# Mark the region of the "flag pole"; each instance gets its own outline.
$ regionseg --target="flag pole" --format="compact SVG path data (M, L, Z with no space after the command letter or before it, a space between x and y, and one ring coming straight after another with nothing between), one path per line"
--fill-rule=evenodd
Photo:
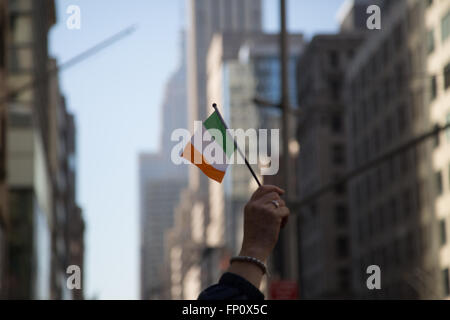
M250 165L244 153L242 152L237 144L237 143L233 136L233 140L235 148L236 148L241 156L245 161L245 163L248 168L253 176L259 187L263 186L262 185L254 171ZM227 131L229 130L219 110L218 109L217 104L214 103L213 106L222 123Z

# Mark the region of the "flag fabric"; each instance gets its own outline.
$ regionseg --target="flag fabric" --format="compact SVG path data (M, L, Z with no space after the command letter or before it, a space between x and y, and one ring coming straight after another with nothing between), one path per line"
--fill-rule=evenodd
M181 156L195 165L206 175L210 178L220 183L223 181L228 166L229 160L232 156L235 150L234 142L232 138L228 133L219 115L216 110L203 124L202 127L195 132L191 140L186 146Z

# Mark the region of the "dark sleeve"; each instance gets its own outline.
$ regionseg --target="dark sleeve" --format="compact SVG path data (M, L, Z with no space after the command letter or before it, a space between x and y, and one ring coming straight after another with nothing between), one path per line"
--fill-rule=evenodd
M243 278L239 276L232 273L225 273L221 278L218 284L212 286L208 288L200 294L198 300L264 300L264 295L254 286L249 282Z

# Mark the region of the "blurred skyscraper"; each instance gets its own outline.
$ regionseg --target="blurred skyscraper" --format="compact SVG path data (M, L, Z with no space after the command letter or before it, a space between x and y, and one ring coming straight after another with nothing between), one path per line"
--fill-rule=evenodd
M331 182L347 172L345 110L344 95L342 83L346 69L364 38L361 32L357 32L333 35L317 35L311 41L300 59L298 67L298 100L302 113L298 125L297 137L301 146L301 150L298 160L298 171L297 182L299 193L302 198L308 196L322 186ZM299 275L301 297L306 299L345 298L351 297L351 283L350 222L346 190L344 186L313 201L305 208L300 209L298 223Z
M2 130L6 129L7 144L5 149L7 160L6 180L7 226L7 251L8 255L6 271L6 298L21 299L61 299L82 298L82 291L69 291L66 285L66 270L70 263L75 261L81 264L80 259L74 260L69 245L79 245L78 256L83 256L83 229L84 223L80 211L75 202L75 127L73 117L68 112L59 89L57 74L49 77L48 70L56 67L56 60L49 59L47 36L49 29L56 21L53 1L36 2L29 0L8 2L9 29L2 29L7 40L7 77L8 95L3 90L1 94L2 104L6 103L8 120L6 126L2 122ZM78 227L77 239L72 237L68 231ZM73 220L74 214L79 219Z
M163 268L164 256L164 236L166 231L173 226L174 209L179 201L181 190L187 186L187 179L188 175L186 167L174 165L171 160L171 134L176 129L187 127L186 69L184 35L182 34L182 43L180 47L181 58L179 67L169 80L166 89L164 101L161 109L162 121L160 151L154 154L141 154L139 158L140 200L140 220L141 236L140 243L141 265L141 299L163 299L163 280L164 272Z
M34 89L21 92L8 98L8 168L7 172L10 224L9 237L9 268L8 272L9 288L8 298L35 299L49 299L51 295L51 217L51 179L47 168L48 134L48 116L49 88L46 76L48 58L47 45L47 33L55 21L54 3L49 1L44 4L36 4L32 1L9 1L10 36L8 47L8 88L17 88L31 81L40 80Z
M425 47L427 56L425 70L427 75L428 97L430 104L430 122L442 125L450 122L450 1L438 1L426 0L425 17L426 38ZM450 242L448 237L449 233L450 217L449 207L450 203L450 130L439 135L432 156L433 176L436 198L435 208L436 232L438 251L438 260L437 293L439 297L450 298Z
M7 223L8 221L6 204L7 206L6 165L6 125L7 113L6 104L3 97L7 94L6 87L7 78L6 73L7 39L8 13L6 0L1 0L0 3L0 299L5 298L6 296L6 268L7 264L6 260L7 256L6 248L7 250L6 233Z
M66 271L69 266L74 265L79 266L82 271L82 287L83 289L84 245L84 222L81 211L76 202L76 172L77 168L76 149L76 132L75 117L67 109L65 98L61 95L58 76L54 75L49 77L49 103L48 107L49 147L47 158L49 170L53 185L51 193L53 198L51 225L51 255L52 299L76 299L80 300L84 298L84 290L75 290L71 293L68 289L66 283L67 276ZM56 70L58 62L54 59L49 59L49 68Z
M442 258L444 251L439 248L446 243L439 240L440 228L439 220L445 216L437 216L438 197L445 192L442 173L433 167L438 164L430 158L437 145L437 141L426 141L410 149L399 153L358 176L349 182L349 199L350 203L353 265L352 269L353 287L359 298L439 298L445 295L443 290L445 262ZM449 8L442 5L444 1L430 9L425 8L434 1L402 0L398 1L385 1L383 8L382 30L368 33L368 39L358 52L349 67L346 78L348 138L347 156L351 170L358 168L384 153L433 128L437 108L430 105L436 83L427 71L427 54L431 52L433 36L427 38L425 12L444 18ZM366 268L371 265L381 266L383 281L383 290L369 291L366 285ZM444 55L440 55L440 62L444 63ZM442 70L429 69L435 73Z

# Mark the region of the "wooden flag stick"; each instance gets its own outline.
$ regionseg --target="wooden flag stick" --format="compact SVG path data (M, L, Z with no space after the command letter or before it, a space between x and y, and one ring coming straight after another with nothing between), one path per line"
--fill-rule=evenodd
M242 152L237 144L237 143L233 136L233 140L235 148L237 149L239 153L245 161L246 166L247 166L257 183L260 188L262 185L254 171L250 165L244 153ZM227 131L229 130L219 110L218 109L217 104L213 104L213 107L217 113L222 123Z

